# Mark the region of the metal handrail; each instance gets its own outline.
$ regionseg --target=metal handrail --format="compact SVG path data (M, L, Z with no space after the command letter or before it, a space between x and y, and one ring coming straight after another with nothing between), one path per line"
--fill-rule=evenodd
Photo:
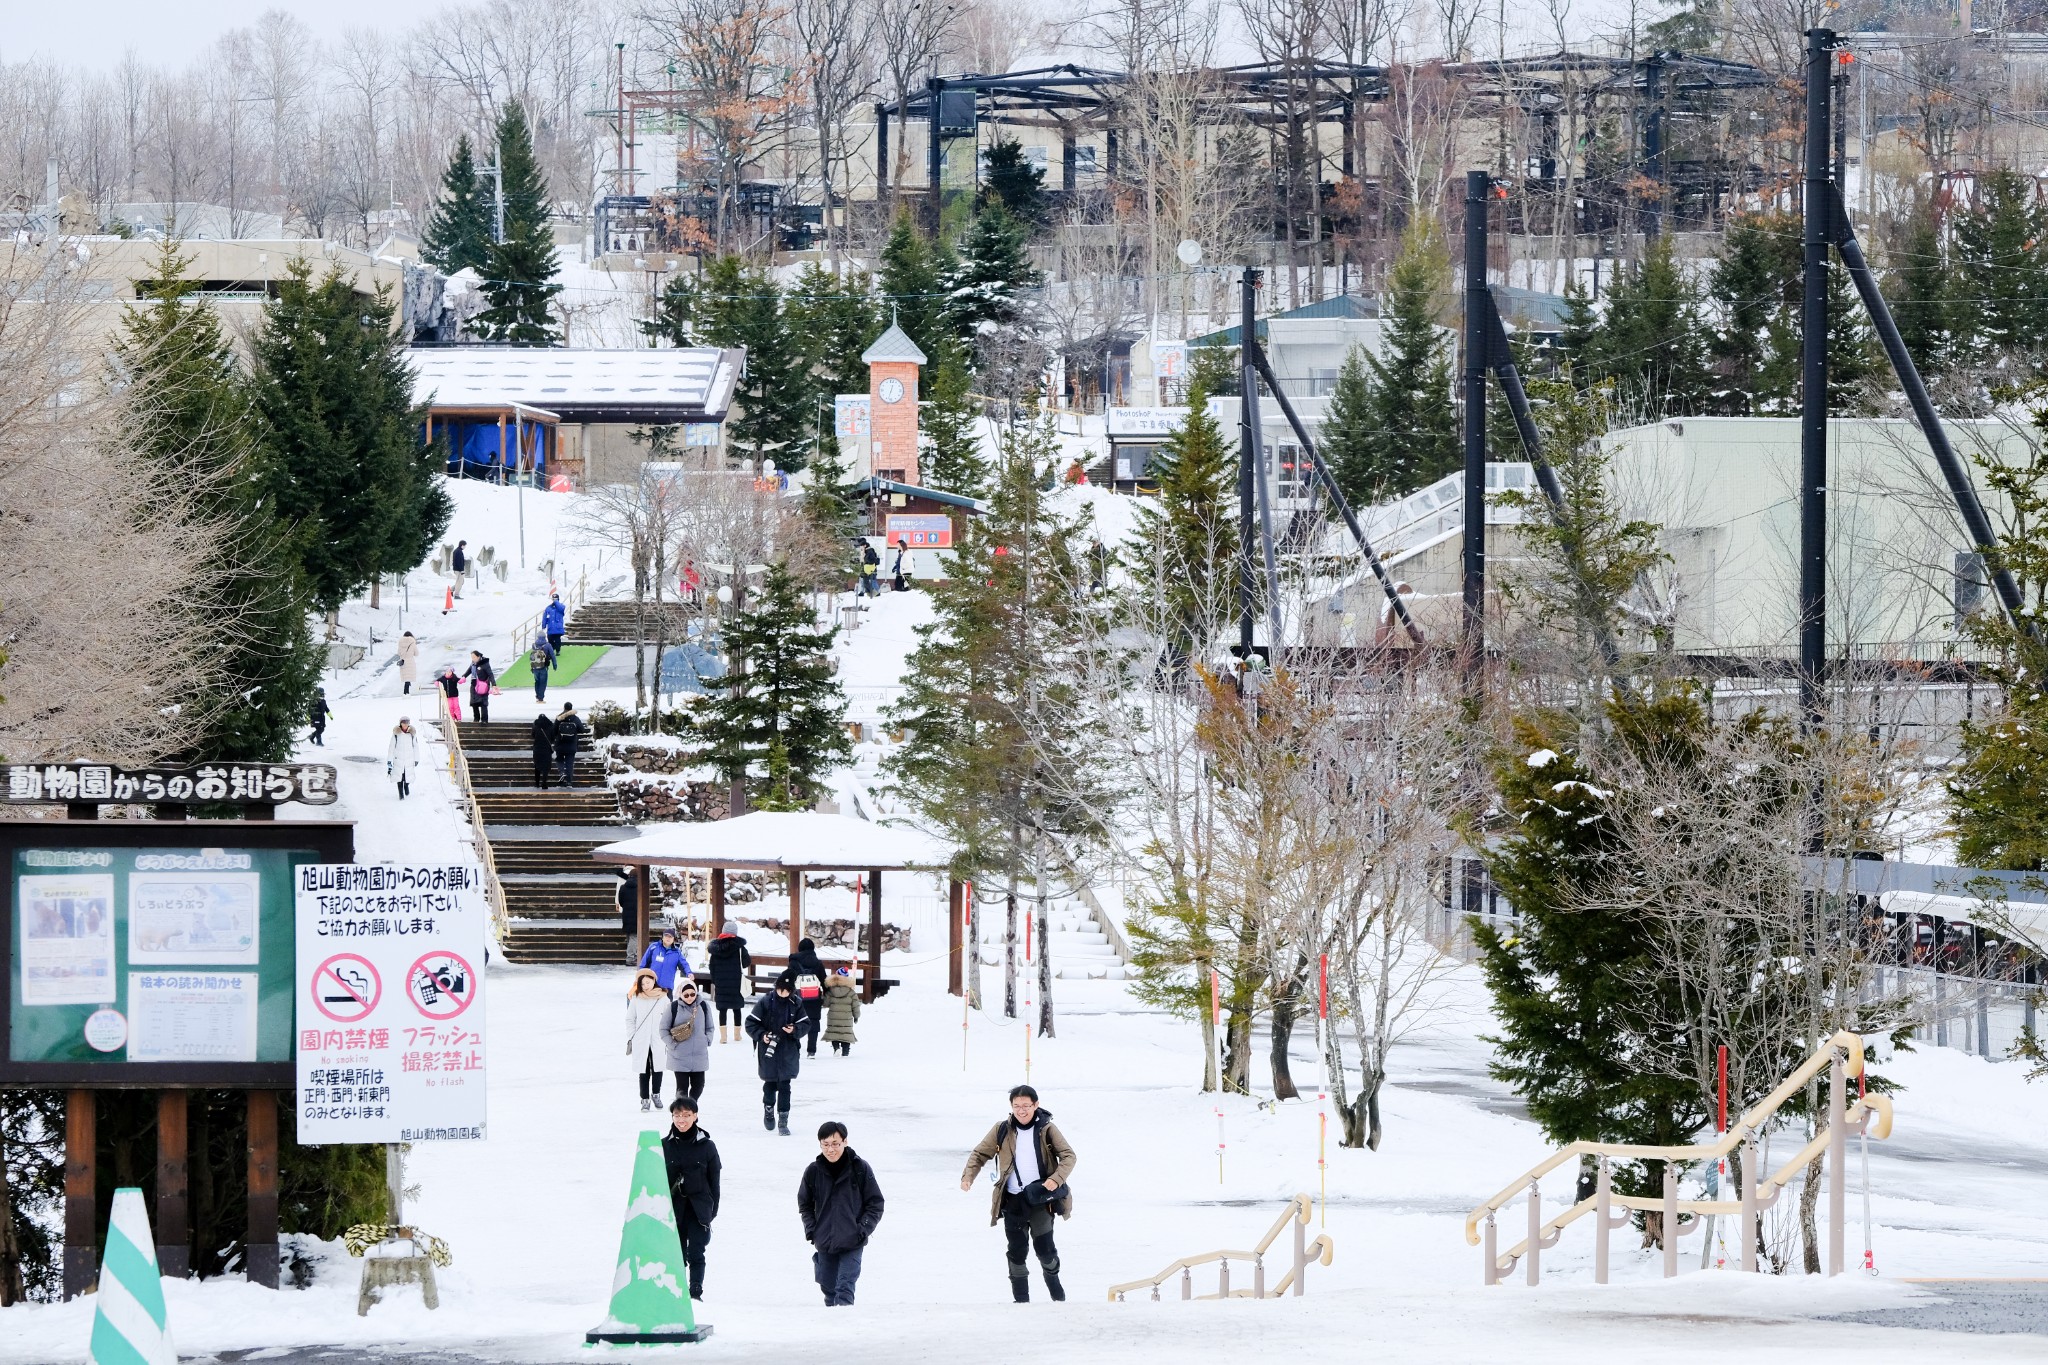
M486 891L493 921L502 942L509 938L510 926L503 888L495 864L493 852L485 830L485 821L475 794L459 734L460 721L444 714L438 718L449 752L451 772L463 794L472 824L472 843L484 872Z
M1832 1036L1774 1090L1750 1108L1716 1141L1679 1147L1581 1141L1566 1145L1467 1215L1464 1232L1469 1246L1485 1241L1485 1284L1492 1285L1522 1258L1529 1257L1528 1281L1536 1284L1540 1273L1536 1253L1555 1245L1564 1228L1587 1214L1596 1215L1595 1281L1606 1282L1608 1233L1628 1220L1611 1216L1612 1208L1663 1214L1665 1274L1676 1275L1676 1239L1697 1228L1702 1214L1738 1215L1743 1269L1754 1268L1755 1214L1772 1206L1797 1174L1826 1151L1839 1201L1846 1136L1852 1131L1888 1138L1894 1121L1890 1099L1874 1093L1845 1104L1846 1079L1864 1075L1865 1057L1861 1036L1843 1030ZM1799 1152L1766 1178L1757 1178L1755 1141L1767 1122L1814 1077L1830 1066L1829 1120ZM1739 1200L1678 1199L1676 1170L1681 1163L1719 1161L1742 1146L1746 1149ZM1541 1217L1539 1184L1541 1176L1587 1155L1599 1158L1596 1192L1546 1221ZM1614 1195L1610 1187L1610 1163L1617 1159L1665 1162L1663 1197ZM1518 1198L1528 1201L1528 1235L1505 1252L1496 1252L1496 1213ZM1830 1219L1831 1263L1840 1261L1840 1219Z
M1159 1286L1177 1274L1182 1277L1183 1300L1240 1297L1276 1298L1291 1290L1297 1297L1305 1291L1305 1268L1312 1262L1328 1267L1334 1256L1334 1242L1325 1234L1319 1234L1312 1243L1305 1240L1304 1230L1313 1213L1313 1198L1305 1193L1292 1197L1287 1209L1251 1251L1221 1249L1181 1258L1171 1263L1155 1276L1110 1287L1107 1293L1110 1301L1122 1301L1129 1291L1149 1289L1156 1301ZM1291 1267L1272 1290L1266 1289L1264 1255L1283 1230L1291 1225L1295 1231ZM1192 1293L1191 1269L1208 1264L1221 1264L1218 1292L1198 1296ZM1250 1290L1230 1288L1229 1263L1233 1260L1252 1263L1254 1280Z

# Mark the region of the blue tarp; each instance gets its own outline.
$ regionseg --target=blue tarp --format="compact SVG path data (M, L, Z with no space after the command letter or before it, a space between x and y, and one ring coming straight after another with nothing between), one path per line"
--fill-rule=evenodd
M501 463L510 471L519 467L513 427L509 419L501 431L496 421L443 418L434 422L436 438L447 441L449 452L449 472L477 476L492 476ZM552 457L553 429L542 424L521 422L518 439L534 452L536 472L544 471Z
M705 681L720 678L725 674L725 664L721 655L694 641L667 648L664 652L660 672L660 690L665 693L677 692L703 694L709 691Z

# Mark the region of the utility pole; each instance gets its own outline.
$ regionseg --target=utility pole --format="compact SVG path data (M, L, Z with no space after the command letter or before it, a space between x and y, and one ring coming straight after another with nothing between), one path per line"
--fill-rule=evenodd
M1831 178L1830 96L1833 32L1822 27L1806 32L1804 163L1802 210L1804 295L1802 312L1801 479L1798 596L1799 618L1799 684L1803 724L1816 729L1824 719L1821 688L1826 642L1825 616L1827 512L1828 323L1827 274L1835 193Z
M1256 355L1256 294L1261 272L1246 266L1241 277L1241 429L1239 483L1239 534L1238 579L1240 615L1239 634L1241 661L1248 668L1252 657L1255 610L1253 555L1255 528L1255 478L1262 453L1258 406Z
M1486 325L1488 304L1486 263L1489 174L1484 171L1468 171L1466 179L1464 246L1463 409L1464 464L1463 475L1463 570L1462 574L1463 648L1466 670L1476 676L1483 665L1484 648L1486 429L1485 425L1486 364L1489 348Z

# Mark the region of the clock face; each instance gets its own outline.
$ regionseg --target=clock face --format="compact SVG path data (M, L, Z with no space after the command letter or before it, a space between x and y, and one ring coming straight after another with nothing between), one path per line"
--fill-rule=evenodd
M883 380L879 387L879 395L883 402L892 404L900 401L904 394L904 386L901 380L892 377Z

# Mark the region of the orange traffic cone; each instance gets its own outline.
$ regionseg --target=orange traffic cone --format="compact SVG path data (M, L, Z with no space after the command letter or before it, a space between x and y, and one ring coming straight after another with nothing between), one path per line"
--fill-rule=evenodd
M454 604L454 596L453 587L448 587L445 591L443 614L448 614L452 611Z

